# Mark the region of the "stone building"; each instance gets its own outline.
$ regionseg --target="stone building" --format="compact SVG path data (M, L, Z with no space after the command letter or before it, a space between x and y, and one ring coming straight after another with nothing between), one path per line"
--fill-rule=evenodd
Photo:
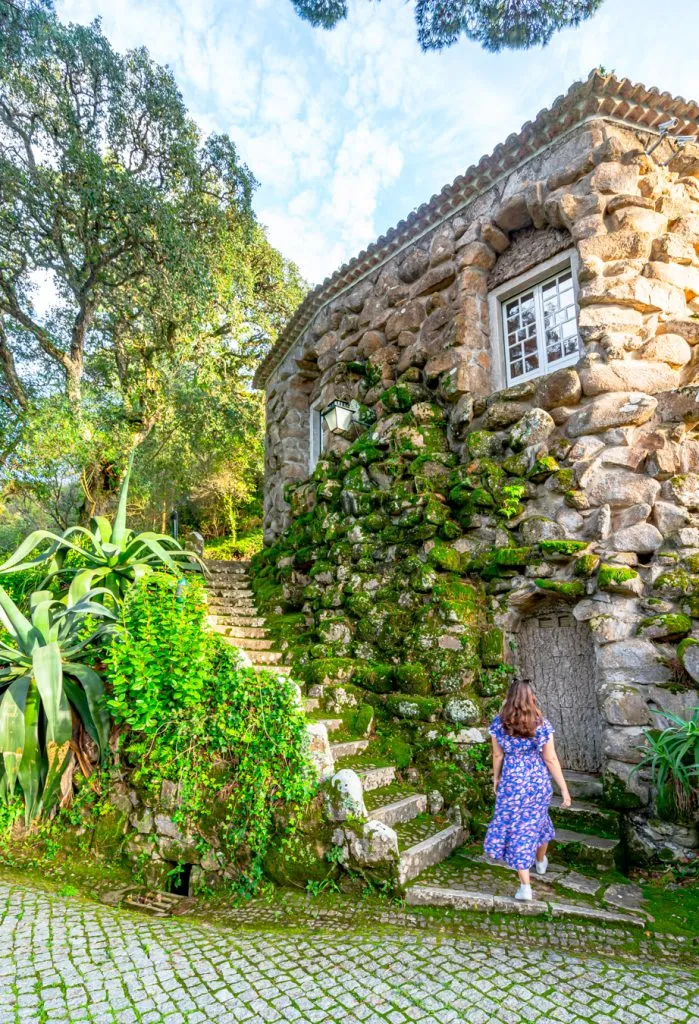
M468 489L468 516L453 513L454 531L424 538L417 555L427 565L436 542L466 559L467 572L486 581L493 619L504 631L506 656L532 675L561 735L562 758L568 769L612 776L643 805L651 799L646 779L632 772L644 728L662 721L661 708L688 717L697 703L699 628L699 380L699 145L676 136L699 136L699 104L596 71L309 293L255 377L267 400L265 535L271 544L292 521L291 492L303 510L326 497L312 488L318 457L341 456L362 428L379 444L401 446L400 430L420 449L420 426L439 419L447 437L452 477L441 488L434 469L438 504L458 507L460 486ZM328 429L328 409L352 419L346 430ZM679 828L666 841L671 849L692 844L690 833ZM349 498L342 507L351 524L359 515ZM376 472L371 478L379 489L388 489ZM361 658L362 647L343 650Z

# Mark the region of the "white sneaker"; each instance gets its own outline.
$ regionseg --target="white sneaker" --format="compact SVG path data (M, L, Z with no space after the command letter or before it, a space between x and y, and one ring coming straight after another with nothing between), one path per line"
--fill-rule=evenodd
M531 885L520 884L520 886L515 895L514 899L521 901L532 901L532 892Z
M548 866L548 859L545 855L542 861L536 860L535 863L535 868L537 875L543 876L546 874Z

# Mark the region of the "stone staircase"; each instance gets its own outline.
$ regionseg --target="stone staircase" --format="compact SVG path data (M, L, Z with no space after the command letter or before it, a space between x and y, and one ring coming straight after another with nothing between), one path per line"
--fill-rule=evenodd
M642 894L638 887L603 877L616 870L620 846L618 814L601 805L602 787L598 777L572 772L565 772L573 801L569 808L562 808L560 797L554 797L550 811L556 827L556 836L549 849L549 868L543 879L532 872L533 902L519 904L512 896L518 882L514 871L485 857L480 843L463 848L435 869L422 873L406 891L406 902L411 905L438 906L461 910L527 914L547 914L557 917L585 918L640 927L645 926L649 916L642 908Z
M619 884L605 887L594 875L614 870L620 842L617 814L601 806L602 788L599 777L573 772L565 772L573 802L570 808L563 809L557 796L552 803L551 814L556 826L556 837L551 846L549 871L543 880L532 872L533 902L521 904L511 897L516 884L515 873L488 860L462 825L449 820L424 792L398 780L396 767L372 756L372 741L366 738L354 738L330 744L336 771L351 767L361 779L369 818L390 826L397 833L399 852L398 874L408 905L448 907L453 909L579 917L643 926L648 919L635 886ZM230 644L243 651L256 669L289 674L256 606L247 573L248 561L208 561L209 623ZM343 728L342 717L318 716L324 693L323 686L312 686L304 700L305 711L326 728L329 737Z
M336 771L350 767L361 779L369 818L390 826L397 833L399 849L398 877L402 885L415 878L423 871L445 860L466 839L466 831L459 825L450 822L438 813L430 813L428 795L396 782L396 767L371 760L371 740L359 739L346 742L330 743ZM325 725L330 735L343 725L340 719L325 718L318 720ZM311 698L312 706L315 710L315 699Z
M643 911L640 890L631 885L605 883L598 877L615 870L620 844L618 814L601 805L602 789L599 777L566 771L566 776L573 801L570 808L562 808L560 797L553 797L551 812L556 828L556 838L549 849L550 868L543 879L532 872L533 902L524 904L513 899L517 873L503 865L494 864L483 854L481 842L475 842L461 825L450 821L431 803L428 794L398 780L395 766L372 759L372 742L366 739L332 743L332 734L343 727L341 718L315 718L329 730L336 771L350 767L361 778L369 817L392 827L398 836L399 856L398 874L408 905L444 907L470 911L550 915L558 917L583 918L638 927L645 926L649 916ZM313 688L319 692L305 701L309 712L316 712L322 697L321 688Z
M208 620L211 627L223 637L224 641L244 652L254 668L289 675L290 667L281 664L282 654L274 649L274 642L269 636L265 619L257 610L248 575L249 561L209 560L206 563L209 574L207 581L209 613Z

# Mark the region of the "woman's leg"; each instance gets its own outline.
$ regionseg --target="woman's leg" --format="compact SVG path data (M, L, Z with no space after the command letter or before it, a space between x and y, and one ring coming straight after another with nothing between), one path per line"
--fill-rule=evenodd
M518 875L521 885L530 885L530 873L529 869L518 869Z
M548 845L548 841L539 846L536 850L536 859L539 863L543 862L546 856Z

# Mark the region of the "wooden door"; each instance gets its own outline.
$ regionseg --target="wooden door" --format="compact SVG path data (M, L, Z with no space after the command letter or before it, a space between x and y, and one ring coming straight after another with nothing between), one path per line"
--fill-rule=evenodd
M567 608L549 609L523 620L519 631L517 656L522 676L531 680L544 713L554 726L557 752L563 768L588 773L600 773L602 765L602 719L598 708L595 684L595 660L591 634L586 624L577 622Z

